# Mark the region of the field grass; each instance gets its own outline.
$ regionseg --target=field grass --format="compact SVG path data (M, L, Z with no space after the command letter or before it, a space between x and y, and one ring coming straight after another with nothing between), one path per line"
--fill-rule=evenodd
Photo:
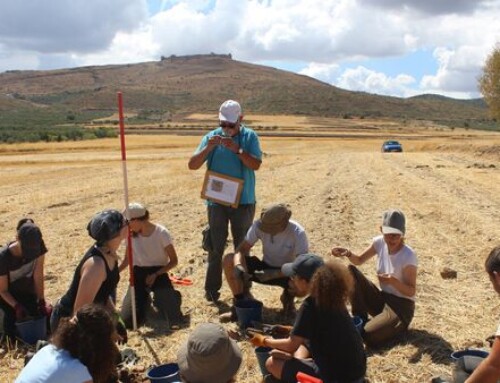
M399 207L406 213L408 221L408 243L416 250L419 260L416 315L409 333L400 341L382 350L367 350L369 382L426 382L434 375L451 372L450 351L470 346L488 347L484 339L496 330L500 301L493 291L483 270L483 262L488 250L499 244L500 230L498 180L500 168L500 133L414 125L410 131L387 121L302 119L300 124L286 116L277 118L253 115L247 118L255 125L286 125L299 132L306 126L339 126L346 137L262 137L263 165L257 173L258 210L269 202L280 201L290 204L294 218L306 228L312 251L326 258L334 245L349 246L355 253L363 250L378 232L381 212L390 207ZM32 216L42 229L47 246L46 281L47 298L54 303L68 287L75 265L92 242L84 230L88 221L96 211L111 207L120 209L124 207L123 178L119 141L117 138L77 142L0 145L0 171L2 175L0 191L0 243L13 240L16 221L25 216ZM220 306L207 304L202 297L206 255L200 247L201 232L206 222L205 208L200 196L203 171L189 171L186 164L201 136L153 135L126 135L129 201L141 201L149 207L153 221L166 225L173 235L179 258L177 273L188 275L195 281L193 286L179 288L183 296L183 310L191 316L191 327L170 333L160 320L153 320L137 332L131 332L128 346L138 351L143 366L174 361L178 347L196 324L207 321L216 322L231 302L231 294L224 283ZM279 289L255 285L254 294L265 303L264 320L273 324L286 321L280 314ZM0 356L2 382L12 382L21 368L26 347L7 348ZM237 382L261 382L252 346L241 340L244 358ZM386 137L401 139L405 151L400 154L381 154L380 145ZM458 270L457 280L443 280L438 272L445 266ZM125 293L128 275L124 273L120 282L118 302ZM375 265L371 262L361 267L370 278L374 277ZM211 120L209 116L190 116L200 120Z

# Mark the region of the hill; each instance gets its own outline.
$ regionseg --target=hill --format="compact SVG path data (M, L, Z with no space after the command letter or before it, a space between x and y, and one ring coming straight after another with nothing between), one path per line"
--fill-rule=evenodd
M459 121L458 125L463 127L463 120L488 120L487 110L484 104L475 100L466 101L437 96L427 95L405 99L344 90L306 76L272 68L233 60L230 55L212 54L163 58L159 61L134 64L98 66L46 71L11 71L0 74L0 86L4 94L0 99L0 111L17 105L12 101L22 101L22 108L49 108L60 112L69 111L76 113L89 111L107 113L116 109L116 92L122 90L127 111L168 114L170 118L177 119L194 112L205 113L214 113L220 101L229 98L239 99L247 113L339 117L357 116L422 119L431 120Z

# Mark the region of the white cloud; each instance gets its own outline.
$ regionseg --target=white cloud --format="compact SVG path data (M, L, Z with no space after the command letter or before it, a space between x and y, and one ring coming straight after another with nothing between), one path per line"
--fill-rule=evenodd
M482 52L478 52L479 48L466 46L455 50L451 50L444 48L438 48L434 51L434 55L439 63L439 68L436 74L423 76L420 87L430 93L435 93L437 92L451 96L460 98L469 97L477 97L477 78L481 70L480 62L476 58L481 56Z
M32 51L43 53L82 52L90 52L107 47L118 31L136 28L145 20L147 12L146 0L48 0L33 0L29 1L1 1L0 6L0 43L12 49Z
M304 0L162 0L159 12L148 19L146 0L49 0L31 0L29 7L25 1L5 1L0 4L0 70L57 67L65 64L86 65L148 61L164 56L204 53L232 53L235 59L250 62L272 61L302 63L306 68L301 72L324 81L355 85L366 91L385 94L394 88L394 95L408 94L410 88L416 91L452 92L474 94L476 88L475 81L485 58L500 37L500 0ZM383 74L380 65L375 72L366 64L371 60L402 57L421 49L434 52L440 70L435 73L426 73L424 79L414 77L409 68L401 67L400 76ZM349 63L354 69L339 76L338 68ZM411 76L414 82L407 84L407 76Z
M351 90L358 91L403 97L415 96L416 92L409 87L415 83L415 79L411 76L406 74L401 74L394 77L390 77L383 73L370 70L362 66L358 66L357 68L345 70L332 85Z
M158 54L159 48L157 43L153 41L151 27L147 26L133 33L118 32L115 36L109 48L104 52L82 55L76 54L72 55L73 59L83 66L93 65L120 64L132 63L157 60L161 57Z
M324 82L332 84L337 76L338 75L339 65L335 64L331 64L311 63L306 68L302 69L299 73L307 76L315 78Z

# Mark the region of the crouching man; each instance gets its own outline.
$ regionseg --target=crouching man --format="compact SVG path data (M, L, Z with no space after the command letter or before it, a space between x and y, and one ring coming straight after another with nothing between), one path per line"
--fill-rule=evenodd
M292 212L284 203L269 205L263 209L260 218L254 222L248 231L244 240L240 245L235 253L228 254L224 257L223 264L225 275L229 286L233 294L233 306L230 312L221 316L221 321L237 321L234 304L237 300L253 298L250 291L252 281L264 284L282 287L283 291L280 298L285 316L295 313L294 297L288 289L289 278L282 274L281 269L283 264L293 262L298 255L308 253L308 240L304 228L298 223L290 219ZM263 259L250 254L250 250L260 239L262 243Z

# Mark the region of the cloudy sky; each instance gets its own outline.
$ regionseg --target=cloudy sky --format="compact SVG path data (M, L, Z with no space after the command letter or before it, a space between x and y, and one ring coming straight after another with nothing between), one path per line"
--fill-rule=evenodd
M162 56L207 53L231 53L236 60L271 66L307 75L345 89L402 97L425 93L434 93L459 98L478 98L477 81L486 57L500 41L500 0L69 0L21 0L0 2L0 70L54 69L90 65L129 63L157 60Z

